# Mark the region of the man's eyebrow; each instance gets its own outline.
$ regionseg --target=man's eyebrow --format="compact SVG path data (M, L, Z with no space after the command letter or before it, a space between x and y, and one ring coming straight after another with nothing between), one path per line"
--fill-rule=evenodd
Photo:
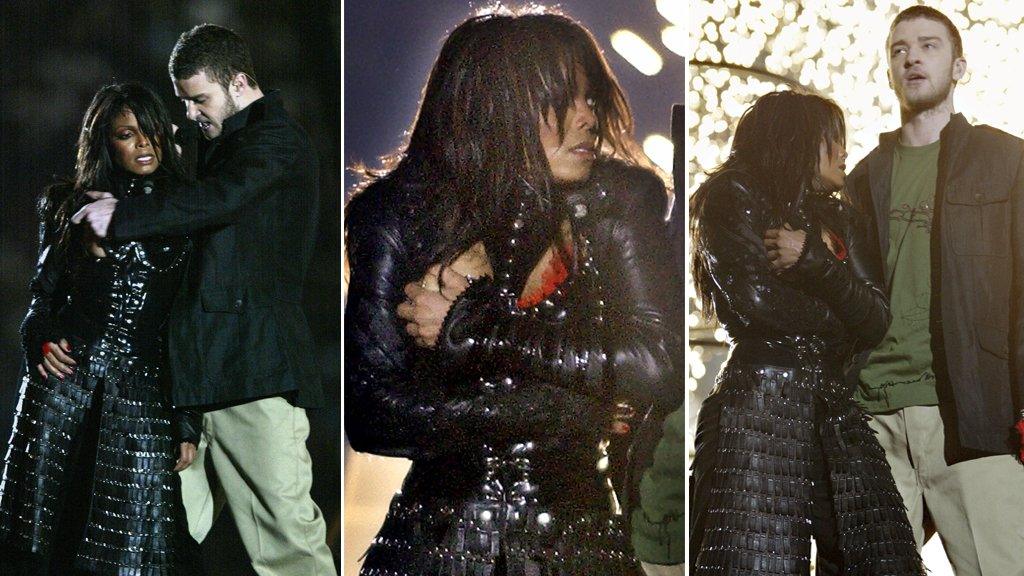
M918 36L916 40L920 42L929 41L934 41L943 42L942 38L938 36ZM907 46L907 40L898 40L890 43L890 48L898 46Z

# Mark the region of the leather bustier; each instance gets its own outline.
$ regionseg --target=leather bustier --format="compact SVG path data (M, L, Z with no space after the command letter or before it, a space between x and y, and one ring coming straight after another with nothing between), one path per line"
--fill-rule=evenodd
M108 365L132 366L155 374L165 362L165 328L170 311L186 271L192 243L185 237L157 237L134 241L100 243L106 255L98 257L86 252L81 228L72 230L64 241L54 218L60 204L52 199L41 207L40 252L35 275L30 284L32 299L22 327L22 340L30 375L41 361L43 343L67 339L72 345L72 355L82 369L104 372ZM112 192L117 199L152 193L159 187L169 185L168 178L159 172L148 178L131 177L122 174L115 178ZM175 414L175 424L179 438L197 443L201 424L199 412L178 409ZM75 192L64 190L64 197Z
M30 360L37 358L42 342L66 338L89 348L101 348L117 354L142 358L150 362L162 362L166 320L184 274L190 250L189 239L182 237L149 239L125 242L102 242L105 256L99 257L84 251L78 229L64 243L58 238L50 218L44 218L41 234L41 254L31 286L33 298L23 328L26 353ZM123 176L115 180L114 196L119 199L152 192L167 179L160 177L143 178Z
M166 321L184 274L189 253L189 240L185 237L155 237L141 240L104 242L105 257L81 256L71 264L70 287L67 304L60 312L61 322L70 329L72 336L115 353L144 358L155 362L162 361ZM134 178L122 181L114 195L120 198L152 192L156 185L154 180Z

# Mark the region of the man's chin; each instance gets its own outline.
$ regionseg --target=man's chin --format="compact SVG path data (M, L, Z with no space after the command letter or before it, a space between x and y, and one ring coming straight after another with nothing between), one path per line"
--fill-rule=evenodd
M899 99L902 110L915 114L933 109L941 105L945 101L948 94L937 93L929 94L900 95Z

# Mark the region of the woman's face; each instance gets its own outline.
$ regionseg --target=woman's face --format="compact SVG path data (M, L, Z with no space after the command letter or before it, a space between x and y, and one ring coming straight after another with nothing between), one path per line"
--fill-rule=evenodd
M142 131L133 112L126 107L114 120L110 137L112 143L114 160L118 166L131 173L141 176L152 174L160 165L162 151L159 143L152 139Z
M818 177L815 183L819 191L830 192L841 189L845 181L845 162L847 155L844 144L839 142L832 142L830 155L829 148L826 142L822 141L820 148L818 171Z
M584 181L589 177L596 155L596 138L597 120L594 110L593 100L588 96L589 84L586 75L577 69L577 93L561 121L564 132L564 138L559 137L559 121L553 108L549 108L545 118L539 122L540 140L550 167L554 181L561 183L572 183Z

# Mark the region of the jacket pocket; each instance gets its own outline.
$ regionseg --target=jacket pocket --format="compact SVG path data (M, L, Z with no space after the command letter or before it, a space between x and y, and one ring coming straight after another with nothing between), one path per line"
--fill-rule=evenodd
M231 286L201 291L201 297L203 312L200 324L201 337L204 344L205 369L209 375L230 376L243 379L282 369L285 364L279 343L279 329L273 308L273 297L251 286Z
M1009 346L1008 331L1004 329L999 329L991 326L977 325L975 329L979 347L983 350L999 358L1006 360L1009 358Z
M1008 212L1009 187L994 184L990 186L974 186L948 189L946 196L946 209L943 219L949 225L943 227L951 236L953 250L955 254L972 256L983 255L1006 256L1010 244Z

